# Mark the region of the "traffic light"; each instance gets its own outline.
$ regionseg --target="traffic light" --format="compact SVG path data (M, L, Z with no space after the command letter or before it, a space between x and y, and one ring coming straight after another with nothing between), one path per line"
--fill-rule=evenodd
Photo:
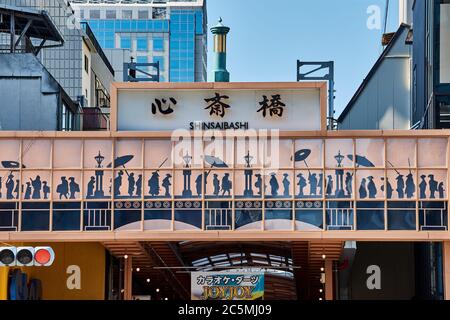
M19 247L17 248L16 257L16 265L19 266L33 266L34 248L32 247Z
M35 247L34 261L34 265L37 266L49 266L53 263L55 256L53 249L50 247Z
M0 247L0 266L15 266L16 264L16 255L17 249L14 247Z
M55 255L53 249L50 247L42 247L0 247L0 266L50 266L54 263Z

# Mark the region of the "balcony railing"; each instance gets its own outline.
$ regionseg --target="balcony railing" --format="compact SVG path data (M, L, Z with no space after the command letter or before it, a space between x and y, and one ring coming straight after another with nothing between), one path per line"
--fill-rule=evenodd
M109 120L108 116L103 113L100 108L96 107L94 108L83 108L83 113L82 117L83 119L83 131L99 131L108 130L109 128Z

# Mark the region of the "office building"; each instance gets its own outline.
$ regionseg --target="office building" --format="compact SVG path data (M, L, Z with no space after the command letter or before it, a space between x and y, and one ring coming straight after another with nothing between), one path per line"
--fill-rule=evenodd
M136 63L160 63L160 82L204 82L207 78L206 72L207 58L207 31L206 0L176 1L87 1L79 0L70 2L82 21L87 21L103 49L107 50L116 49L130 50L131 55ZM147 71L152 72L149 68Z

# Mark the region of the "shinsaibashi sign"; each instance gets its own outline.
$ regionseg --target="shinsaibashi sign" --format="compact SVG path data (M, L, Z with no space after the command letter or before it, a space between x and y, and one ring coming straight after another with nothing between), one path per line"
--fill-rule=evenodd
M237 89L191 90L132 90L122 89L118 91L117 108L117 131L170 131L179 129L196 130L221 130L280 129L288 131L299 130L321 130L321 111L320 88L298 88L296 89L255 89L241 90Z
M233 272L193 272L191 275L191 300L262 300L264 297L264 273L237 272Z

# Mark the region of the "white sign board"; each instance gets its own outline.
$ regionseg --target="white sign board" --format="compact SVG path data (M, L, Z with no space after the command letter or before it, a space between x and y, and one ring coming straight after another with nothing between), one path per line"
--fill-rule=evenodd
M233 89L221 90L217 89L207 90L134 90L122 89L118 90L117 109L117 131L170 131L180 129L192 130L197 129L233 130L242 129L279 129L285 131L321 130L321 115L320 92L319 88L305 89L244 90Z

